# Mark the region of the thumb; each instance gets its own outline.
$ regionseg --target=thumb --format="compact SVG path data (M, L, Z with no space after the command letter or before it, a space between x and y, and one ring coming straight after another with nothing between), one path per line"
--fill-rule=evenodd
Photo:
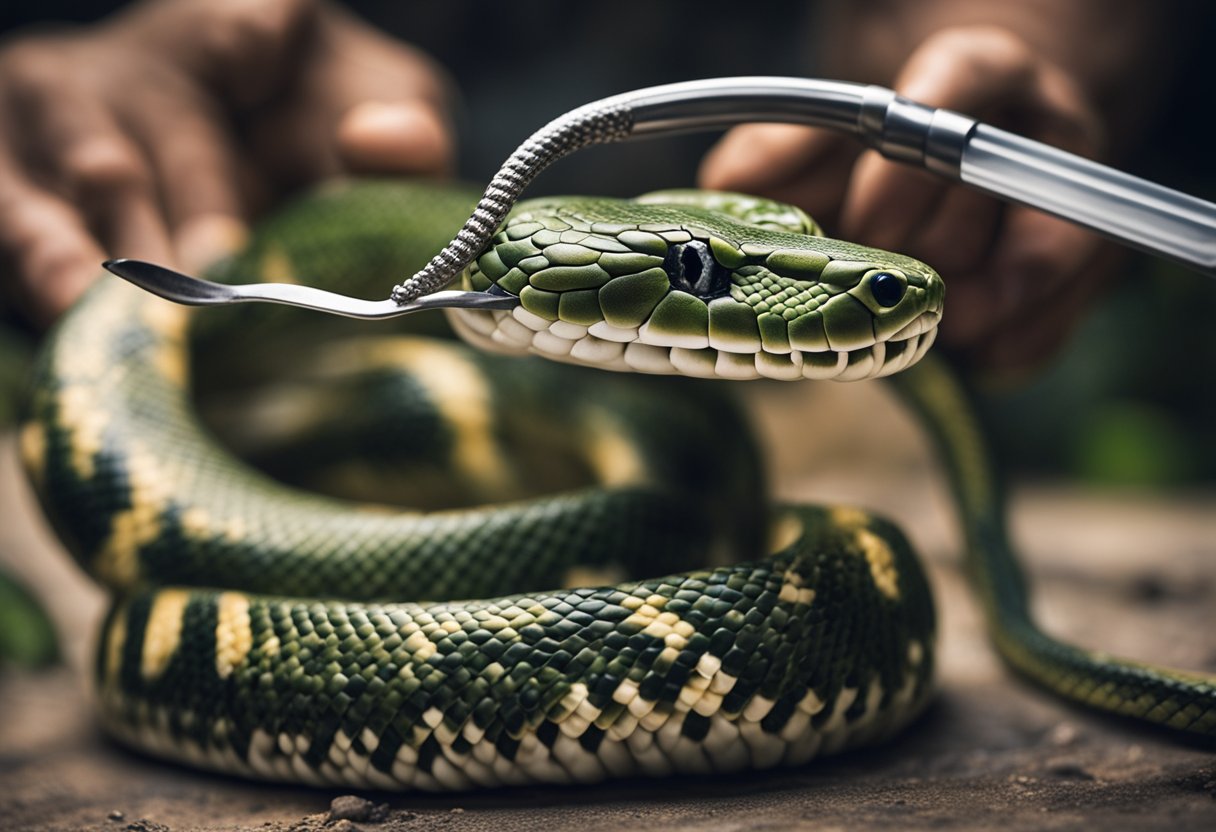
M129 40L134 48L160 54L172 65L180 67L188 77L201 82L223 100L243 109L258 107L277 95L299 69L300 58L317 35L323 8L316 0L182 0L172 3L142 2L117 15L112 26L116 36Z
M355 105L347 111L339 123L336 136L338 154L344 167L351 173L389 173L446 174L451 172L453 165L453 151L450 129L444 118L430 102L415 100L393 102L368 101Z
M335 156L349 172L440 174L451 172L454 162L454 145L447 107L454 87L435 63L414 48L383 34L336 7L324 7L326 41L317 51L317 64L308 71L316 83L317 106L327 109L337 127L333 135Z

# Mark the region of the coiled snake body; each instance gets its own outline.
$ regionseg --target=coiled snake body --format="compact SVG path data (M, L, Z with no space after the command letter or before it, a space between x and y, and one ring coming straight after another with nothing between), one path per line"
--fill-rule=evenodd
M101 716L111 734L144 751L248 776L393 789L440 789L758 768L795 762L890 735L914 718L930 696L935 618L925 580L899 530L854 508L768 507L750 438L721 384L620 375L491 355L366 324L347 328L299 311L248 308L193 316L118 281L102 281L59 326L44 355L23 440L25 460L50 518L77 559L117 594L100 639L95 675ZM912 259L822 238L801 211L752 198L672 192L628 202L543 199L519 205L466 280L522 299L512 312L460 311L454 326L480 346L618 369L722 378L863 378L912 367L931 343L944 292L935 272ZM999 489L965 397L942 365L925 360L895 382L938 439L958 495L972 569L998 648L1015 667L1065 697L1206 735L1216 726L1212 680L1113 660L1053 641L1030 622L1021 576L1005 542ZM313 195L263 225L246 252L212 270L217 279L304 277L348 291L357 279L372 293L423 262L468 211L470 195L416 185L366 183ZM255 471L212 438L224 432L274 476ZM274 395L250 392L254 378L273 355L285 360L266 372ZM195 413L192 390L211 393L207 427ZM320 483L346 497L321 496L279 481Z

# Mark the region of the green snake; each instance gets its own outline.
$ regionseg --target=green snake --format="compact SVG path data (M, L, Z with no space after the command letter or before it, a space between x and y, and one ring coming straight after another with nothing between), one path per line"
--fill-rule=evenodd
M94 681L103 726L122 742L152 754L251 777L388 789L444 789L767 768L885 739L913 720L931 698L935 629L929 587L904 537L890 523L856 509L768 505L754 443L725 383L614 373L469 349L453 341L271 307L189 313L116 280L101 280L58 326L43 353L22 438L25 461L50 520L78 561L116 594L99 639ZM943 306L943 281L930 267L909 258L823 237L801 210L740 195L666 192L631 201L550 198L519 204L464 278L470 287L518 296L513 311L455 311L453 327L477 346L618 370L714 378L857 379L889 374L936 439L956 491L971 572L998 650L1015 669L1058 694L1092 707L1207 736L1216 732L1214 680L1114 659L1052 640L1031 622L1023 578L1005 537L1001 489L963 387L927 351ZM264 221L244 252L209 271L214 280L301 279L344 291L375 291L424 262L468 212L471 194L432 186L374 182L327 189Z

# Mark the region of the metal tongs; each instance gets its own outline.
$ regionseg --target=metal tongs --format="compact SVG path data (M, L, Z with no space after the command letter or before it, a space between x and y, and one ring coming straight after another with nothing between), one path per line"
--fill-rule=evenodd
M191 305L216 305L252 301L290 304L357 318L385 318L429 308L456 307L509 308L519 302L514 296L498 292L442 291L483 250L526 186L552 162L585 146L683 132L721 129L744 122L785 122L837 129L852 133L890 159L918 166L1009 202L1031 206L1096 231L1119 242L1177 262L1208 275L1216 277L1216 205L979 122L960 113L928 107L877 86L833 81L777 77L739 77L701 80L646 88L596 101L566 113L536 132L507 159L458 235L418 273L394 288L389 299L371 302L305 286L274 283L223 285L188 276L147 262L123 259L105 262L108 270L167 299Z

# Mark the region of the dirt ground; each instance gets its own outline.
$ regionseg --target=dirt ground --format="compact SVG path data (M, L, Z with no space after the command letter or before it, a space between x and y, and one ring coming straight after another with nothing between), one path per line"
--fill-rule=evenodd
M179 830L364 830L663 829L716 830L897 828L1120 829L1216 829L1216 758L1211 747L1196 747L1071 709L1012 678L994 659L955 564L957 548L946 495L914 427L868 384L839 389L761 386L754 391L756 420L773 449L772 469L780 496L867 505L892 515L903 524L928 561L941 616L940 693L934 707L908 733L891 744L794 769L731 777L628 782L580 788L520 788L454 796L363 795L388 809L367 819L330 819L330 803L345 793L264 785L204 774L138 757L103 739L94 727L83 670L104 600L49 538L16 471L11 436L0 447L0 560L38 589L55 616L69 660L67 666L44 674L8 674L0 677L0 829ZM1162 496L1087 495L1066 487L1038 485L1016 490L1013 527L1038 584L1037 607L1050 628L1085 644L1163 663L1216 672L1216 493ZM816 442L809 441L808 414L814 415Z

